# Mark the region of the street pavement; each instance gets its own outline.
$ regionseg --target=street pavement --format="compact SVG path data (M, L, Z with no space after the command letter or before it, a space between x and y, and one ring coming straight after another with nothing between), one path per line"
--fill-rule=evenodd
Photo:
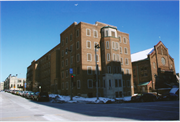
M179 120L179 101L158 101L154 102L134 103L123 103L103 104L97 104L75 103L60 103L42 102L38 102L15 95L8 93L4 92L0 92L0 121L127 121L156 120Z

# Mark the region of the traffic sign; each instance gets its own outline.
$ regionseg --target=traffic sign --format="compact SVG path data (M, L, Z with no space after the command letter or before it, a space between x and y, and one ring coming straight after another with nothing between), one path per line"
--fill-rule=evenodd
M69 70L70 74L73 74L73 68L70 68Z
M24 87L26 88L26 83L24 83Z

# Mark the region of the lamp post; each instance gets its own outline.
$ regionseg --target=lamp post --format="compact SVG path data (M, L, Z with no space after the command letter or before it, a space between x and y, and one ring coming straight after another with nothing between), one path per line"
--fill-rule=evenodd
M70 78L70 98L71 96L70 100L72 101L73 100L72 95L72 78ZM71 50L67 49L66 50L66 55L69 50L70 53L70 69L71 67ZM70 76L71 76L71 75L70 74Z
M97 94L96 92L97 96L97 100L99 100L98 91L98 70L97 59L96 52L96 48L99 49L100 48L99 44L95 44L95 56L96 70L96 84Z

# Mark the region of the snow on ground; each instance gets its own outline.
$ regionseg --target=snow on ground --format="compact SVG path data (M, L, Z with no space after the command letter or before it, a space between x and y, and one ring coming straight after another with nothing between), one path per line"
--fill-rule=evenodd
M74 96L72 101L70 100L70 96L65 96L57 94L49 94L50 100L50 102L65 103L65 102L72 103L80 102L91 103L111 103L117 101L131 101L131 96L126 97L122 98L120 98L112 99L103 97L99 97L99 100L97 100L97 97L90 98L86 98L78 96Z

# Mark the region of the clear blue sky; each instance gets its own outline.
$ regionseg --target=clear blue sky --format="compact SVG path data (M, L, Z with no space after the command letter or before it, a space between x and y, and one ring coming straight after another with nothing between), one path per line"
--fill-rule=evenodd
M105 23L112 25L117 26L118 30L124 32L129 33L131 53L133 53L147 49L151 48L155 45L161 40L168 49L170 54L174 59L176 68L176 72L179 72L179 2L177 1L169 2L171 1L158 1L160 2L152 1L134 1L136 2L130 1L125 2L123 1L116 1L112 2L108 1L87 1L89 2L81 1L82 2L74 1L52 1L54 2L46 1L35 2L31 1L27 2L20 1L22 2L3 1L5 2L1 2L1 40L0 44L1 58L1 64L0 69L1 71L0 82L5 80L8 76L10 74L14 75L18 74L18 78L26 78L26 74L27 68L33 60L37 60L47 52L54 47L60 42L60 34L70 25L75 21L78 23L82 21L93 24L97 21Z

